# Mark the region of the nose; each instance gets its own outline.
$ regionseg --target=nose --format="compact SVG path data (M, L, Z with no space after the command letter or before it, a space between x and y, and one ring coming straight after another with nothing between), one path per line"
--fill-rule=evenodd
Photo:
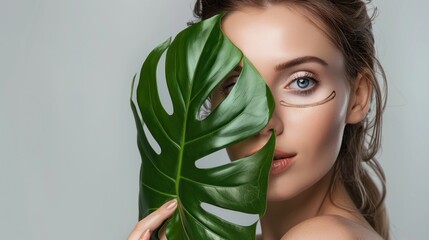
M283 127L283 123L279 115L280 115L276 107L267 125L260 131L260 135L267 136L271 136L272 132L275 131L275 134L278 135L282 134L284 126Z

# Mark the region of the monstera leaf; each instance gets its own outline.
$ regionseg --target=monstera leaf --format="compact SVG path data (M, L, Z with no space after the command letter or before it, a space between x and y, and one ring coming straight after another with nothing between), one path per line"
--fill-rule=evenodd
M143 218L158 208L167 201L175 198L178 202L178 206L172 218L166 222L167 239L255 239L256 223L250 226L242 226L227 221L203 209L200 203L207 203L223 208L246 213L262 215L265 211L268 180L275 142L274 134L265 146L253 155L217 167L202 169L196 167L195 162L201 158L256 134L266 125L272 113L274 106L272 95L259 74L251 64L223 33L220 26L222 15L217 15L210 19L194 24L177 35L173 42L167 41L153 50L145 61L141 70L137 93L137 100L142 119L138 115L138 110L131 99L131 104L136 122L138 134L138 145L142 158L139 204L140 212L139 219ZM236 84L226 98L204 119L198 117L201 106L214 90L237 66L242 62L242 70ZM162 105L158 94L156 74L157 65L163 53L167 48L165 67L166 81L173 105L173 114L168 114ZM161 153L157 154L150 145L143 129L144 123L161 148Z

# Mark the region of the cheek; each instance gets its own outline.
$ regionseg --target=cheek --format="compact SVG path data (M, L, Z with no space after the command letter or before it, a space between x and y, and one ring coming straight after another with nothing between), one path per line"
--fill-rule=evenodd
M285 122L285 134L286 139L285 143L289 143L292 150L296 150L298 154L302 156L305 161L317 166L321 169L330 169L337 157L341 145L347 110L347 96L341 96L337 95L335 99L323 105L304 109L288 109L284 114L288 115Z

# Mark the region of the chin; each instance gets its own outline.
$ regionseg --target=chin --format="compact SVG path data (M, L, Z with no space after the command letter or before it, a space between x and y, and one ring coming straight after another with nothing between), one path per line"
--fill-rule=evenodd
M305 174L307 175L302 174L295 175L297 174L279 176L279 177L270 178L267 195L267 202L277 202L291 200L302 195L308 197L314 194L318 194L321 190L326 188L329 184L330 175L329 173L329 169L316 173Z
M297 196L304 191L302 190L304 189L295 189L294 187L288 186L284 186L281 188L276 188L272 189L274 188L270 186L269 187L267 195L267 201L270 202L276 202L289 200Z

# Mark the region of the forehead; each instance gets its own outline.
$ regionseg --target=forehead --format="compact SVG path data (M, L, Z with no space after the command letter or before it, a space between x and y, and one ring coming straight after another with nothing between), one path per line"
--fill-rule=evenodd
M263 75L264 68L282 63L289 60L304 56L316 56L328 62L330 66L337 68L343 68L343 57L340 51L333 44L322 30L311 19L306 12L298 7L291 7L287 5L278 4L276 5L269 5L263 8L255 7L246 7L238 9L227 14L224 18L222 24L222 28L225 33L237 47L239 47L258 69Z

